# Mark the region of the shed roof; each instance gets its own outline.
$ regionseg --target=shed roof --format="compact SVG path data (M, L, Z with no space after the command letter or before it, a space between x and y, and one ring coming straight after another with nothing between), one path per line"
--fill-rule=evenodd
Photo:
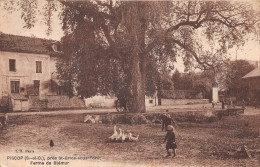
M255 77L260 77L260 67L259 67L255 69L244 76L241 78L243 79Z
M32 37L19 36L15 35L0 33L0 51L20 52L25 53L30 53L45 54L49 54L54 53L54 52L51 46L58 41L44 39Z

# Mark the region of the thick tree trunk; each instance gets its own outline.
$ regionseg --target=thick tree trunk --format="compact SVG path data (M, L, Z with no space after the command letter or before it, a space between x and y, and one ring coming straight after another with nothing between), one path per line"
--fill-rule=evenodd
M140 19L141 26L140 43L140 48L141 52L139 54L140 62L141 80L142 98L142 102L144 110L141 110L141 112L146 112L145 103L146 85L146 77L147 61L147 57L145 53L145 39L146 25L145 21L146 22L144 18L143 19L144 15L143 13L142 16ZM145 10L141 8L140 10L139 8L139 12L144 12Z
M131 96L129 100L129 108L130 112L134 112L138 113L141 112L145 112L145 90L143 78L141 71L140 64L140 59L138 55L134 55L136 56L133 56L131 70L131 89L130 87Z
M130 72L131 70L130 77L130 91L129 108L130 112L135 112L137 113L146 111L145 106L145 95L146 73L146 55L144 54L145 48L145 34L146 26L144 16L144 10L143 8L145 4L137 3L132 3L131 13L129 13L130 18L131 22L129 29L130 34L129 35L132 47Z

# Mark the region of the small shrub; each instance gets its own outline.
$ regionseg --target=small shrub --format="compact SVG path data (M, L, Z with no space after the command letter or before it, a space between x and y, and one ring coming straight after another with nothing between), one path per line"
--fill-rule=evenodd
M102 123L103 123L107 124L112 123L112 115L108 114L106 115L102 115L101 117Z
M151 122L142 114L135 114L133 115L127 115L126 118L126 123L133 124L147 124Z

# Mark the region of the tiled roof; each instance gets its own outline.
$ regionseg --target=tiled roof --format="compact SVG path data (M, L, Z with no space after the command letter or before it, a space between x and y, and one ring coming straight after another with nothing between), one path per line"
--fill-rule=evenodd
M247 74L243 77L242 76L243 79L248 78L256 77L260 77L260 67L257 68Z
M20 52L25 53L29 53L46 54L50 54L54 52L51 47L52 44L56 42L54 40L50 40L38 38L21 36L6 34L0 33L0 51Z

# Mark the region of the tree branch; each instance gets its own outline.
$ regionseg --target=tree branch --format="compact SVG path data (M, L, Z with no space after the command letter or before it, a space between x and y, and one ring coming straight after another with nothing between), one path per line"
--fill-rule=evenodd
M206 65L210 67L212 67L212 65L205 61L201 61L199 57L198 56L195 51L194 51L186 45L181 42L182 41L176 40L171 40L170 42L174 44L176 44L187 51L192 54L196 61L206 69Z

